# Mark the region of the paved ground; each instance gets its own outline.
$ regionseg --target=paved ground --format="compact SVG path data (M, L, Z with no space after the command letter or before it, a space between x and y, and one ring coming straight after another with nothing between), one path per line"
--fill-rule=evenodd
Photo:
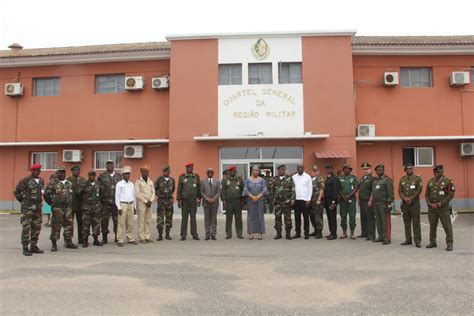
M267 217L267 228L269 233L263 241L253 240L223 240L224 218L219 216L218 241L179 241L177 233L180 221L176 219L173 231L174 240L120 248L113 244L76 250L66 250L61 246L58 253L49 252L49 228L43 229L39 246L47 251L43 254L27 258L21 255L19 240L20 230L18 215L0 215L0 311L1 315L22 314L147 314L198 315L255 314L473 314L474 281L472 268L474 255L474 214L462 214L455 219L455 252L444 252L444 232L439 228L438 248L429 250L398 245L403 239L401 217L393 217L393 244L386 246L361 240L273 240L272 216ZM427 218L425 214L422 218L423 246L427 243L428 233ZM198 224L202 238L202 218Z

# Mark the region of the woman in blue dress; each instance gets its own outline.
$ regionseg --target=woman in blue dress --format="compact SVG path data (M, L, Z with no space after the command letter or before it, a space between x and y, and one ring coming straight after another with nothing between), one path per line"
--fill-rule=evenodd
M250 178L246 179L242 196L247 197L247 204L248 208L247 219L247 231L250 239L256 237L260 240L264 239L261 235L265 234L265 223L264 219L265 201L269 193L266 185L266 181L260 176L260 168L255 164L252 168L252 175Z

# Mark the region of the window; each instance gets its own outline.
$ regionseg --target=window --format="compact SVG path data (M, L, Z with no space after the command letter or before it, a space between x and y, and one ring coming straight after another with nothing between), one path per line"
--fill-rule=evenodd
M248 66L249 84L272 84L272 64L270 63L250 63Z
M403 149L403 164L411 163L415 166L426 167L430 167L434 165L434 154L433 147L407 147Z
M279 83L281 84L302 83L302 69L301 62L281 62L283 63L279 63Z
M106 169L106 163L108 160L112 160L114 162L115 168L121 169L123 166L123 151L99 151L95 152L95 160L94 158L95 163L94 168L97 169Z
M423 67L425 68L400 68L400 83L401 87L432 87L432 68Z
M125 82L124 84L125 77L122 73L117 75L97 75L96 78L96 94L118 93L124 92L124 90Z
M240 64L220 64L219 67L219 85L241 85L242 83L242 65Z
M262 158L265 159L302 159L303 157L303 147L262 147Z
M58 96L60 91L60 78L58 77L53 77L49 78L34 78L33 81L34 91L33 89L34 96Z
M472 67L471 70L471 84L474 85L474 67Z
M31 158L31 164L35 164L40 163L42 166L42 170L54 170L58 167L57 164L57 153L55 152L33 152Z

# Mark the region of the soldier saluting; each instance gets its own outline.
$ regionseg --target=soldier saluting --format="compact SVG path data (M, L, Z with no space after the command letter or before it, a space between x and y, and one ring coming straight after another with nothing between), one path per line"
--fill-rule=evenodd
M44 252L37 247L38 238L41 230L42 216L42 196L44 189L44 181L40 176L42 165L40 164L34 164L30 167L31 175L28 176L20 180L15 189L14 194L17 201L21 203L21 210L22 214L21 221L22 228L21 241L23 248L23 255L30 256L34 253L42 253Z

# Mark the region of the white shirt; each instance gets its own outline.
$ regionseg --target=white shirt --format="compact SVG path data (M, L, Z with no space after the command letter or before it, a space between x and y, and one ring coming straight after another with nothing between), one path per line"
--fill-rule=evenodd
M136 207L135 190L134 184L130 181L126 182L125 180L122 180L117 183L116 187L115 196L115 204L120 211L121 207L120 202L133 202L133 206Z
M295 186L295 190L296 200L300 200L309 201L311 200L312 192L312 181L311 177L307 173L303 172L302 176L297 173L292 176Z

